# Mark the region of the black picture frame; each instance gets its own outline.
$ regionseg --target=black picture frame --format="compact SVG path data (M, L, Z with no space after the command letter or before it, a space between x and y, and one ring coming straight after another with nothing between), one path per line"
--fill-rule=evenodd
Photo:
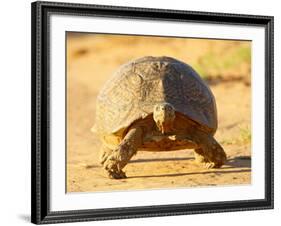
M203 12L140 8L121 7L111 6L48 2L33 2L31 6L32 14L32 169L32 190L31 221L37 224L100 220L143 217L148 217L205 213L251 210L269 209L273 208L273 128L274 124L273 119L273 26L274 17L270 16L247 15ZM49 118L50 104L49 96L50 92L48 30L49 16L52 14L63 14L97 16L109 17L134 18L149 20L170 20L182 22L211 23L251 26L261 26L265 28L265 103L265 198L257 200L248 200L189 204L181 204L135 207L100 209L74 210L54 212L50 211L50 193L49 168L50 160L49 151L51 139L49 138L50 124Z

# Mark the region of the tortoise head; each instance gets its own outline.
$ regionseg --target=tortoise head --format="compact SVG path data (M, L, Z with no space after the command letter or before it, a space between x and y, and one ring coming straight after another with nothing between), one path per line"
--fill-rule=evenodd
M165 102L163 103L159 103L154 106L153 114L153 118L160 132L164 134L172 131L175 117L175 110L173 106L170 104Z

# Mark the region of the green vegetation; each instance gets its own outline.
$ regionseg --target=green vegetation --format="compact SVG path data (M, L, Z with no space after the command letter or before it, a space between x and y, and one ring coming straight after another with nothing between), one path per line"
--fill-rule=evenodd
M246 128L240 128L239 137L232 139L226 139L220 142L223 144L228 145L236 144L238 145L245 144L250 144L251 142L251 131L249 127L244 127Z
M245 144L247 144L251 142L251 131L248 127L246 128L240 128L240 141Z
M204 79L215 78L222 75L226 74L230 74L234 75L237 74L244 75L243 67L247 67L250 68L251 62L251 49L250 45L245 45L242 44L238 45L233 45L230 47L226 47L222 49L218 52L214 51L211 49L205 55L201 56L198 60L194 65L195 70L199 72L199 73Z

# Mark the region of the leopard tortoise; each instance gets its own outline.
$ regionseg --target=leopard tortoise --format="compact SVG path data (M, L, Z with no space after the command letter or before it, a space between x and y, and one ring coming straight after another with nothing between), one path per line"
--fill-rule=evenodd
M122 170L133 156L137 153L137 150L158 151L169 151L183 149L194 149L195 158L196 162L207 168L219 168L226 162L226 155L222 147L213 137L217 129L217 116L216 103L213 95L210 89L195 71L195 70L185 63L170 57L158 57L146 56L128 63L122 66L117 70L112 79L107 82L102 89L97 97L96 110L96 123L93 129L99 136L103 143L100 154L100 161L110 178L118 179L122 178L126 178L126 174Z

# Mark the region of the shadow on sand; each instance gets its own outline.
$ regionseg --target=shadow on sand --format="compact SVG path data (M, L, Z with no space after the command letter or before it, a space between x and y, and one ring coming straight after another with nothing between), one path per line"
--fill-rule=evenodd
M239 156L232 158L228 159L227 163L225 164L231 166L233 168L251 168L251 157L249 156Z
M135 176L129 178L147 178L168 177L173 177L180 176L209 174L223 174L236 173L240 173L251 172L251 157L249 156L239 156L232 158L228 159L227 163L225 164L225 168L207 170L202 172L197 172L179 173L163 174L155 175L151 175ZM194 158L165 158L159 159L153 158L155 159L146 159L132 160L131 163L149 162L162 161L171 161L178 160L176 161L185 160L189 160ZM229 170L229 169L233 169L234 170ZM247 168L249 169L244 169Z
M136 163L151 162L157 162L172 161L178 161L191 160L195 158L189 157L175 157L173 158L155 158L145 159L141 159L131 160L130 163Z
M168 174L150 175L137 176L133 176L131 177L126 179L135 178L151 178L164 177L168 177L185 176L191 175L214 174L223 174L236 173L240 173L251 172L251 169L243 169L241 170L226 170L228 171L220 170L213 170L201 172L197 172L183 173L176 173Z

